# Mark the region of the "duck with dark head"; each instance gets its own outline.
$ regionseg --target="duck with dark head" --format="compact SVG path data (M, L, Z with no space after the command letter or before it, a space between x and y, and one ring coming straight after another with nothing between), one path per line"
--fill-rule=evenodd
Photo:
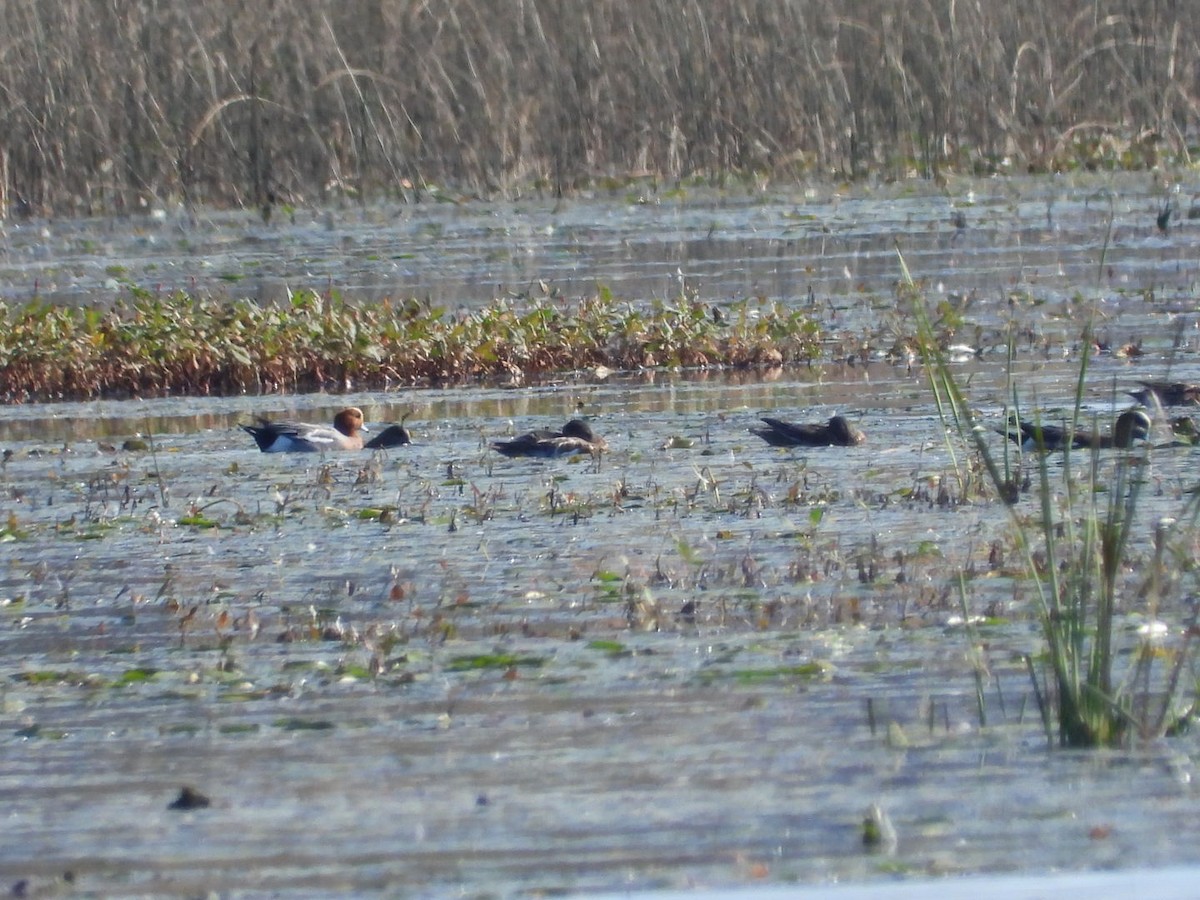
M364 445L366 450L380 450L413 444L411 432L406 428L405 423L411 411L402 416L400 423L387 425L383 430Z
M1026 450L1035 450L1041 452L1051 452L1065 449L1068 445L1074 449L1129 449L1139 440L1148 440L1151 432L1152 422L1145 410L1136 407L1125 411L1118 416L1110 434L1079 430L1072 431L1069 427L1010 419L1005 428L996 428L997 432L1003 434Z
M1153 381L1143 381L1141 389L1128 393L1142 405L1152 408L1156 406L1179 406L1200 405L1200 385L1181 382Z
M595 433L586 421L572 418L560 431L535 430L506 441L495 441L490 444L491 448L508 457L530 456L547 458L579 454L598 454L607 449L607 443Z
M800 446L815 447L837 446L850 447L862 444L866 439L864 433L851 424L846 418L840 415L835 415L829 419L827 423L809 424L796 424L769 417L761 418L766 427L751 428L752 432L773 446L784 447L796 447Z

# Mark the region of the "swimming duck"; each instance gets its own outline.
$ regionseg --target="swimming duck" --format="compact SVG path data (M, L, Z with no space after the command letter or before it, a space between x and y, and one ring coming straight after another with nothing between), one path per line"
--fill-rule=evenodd
M258 425L240 425L243 429L253 436L261 452L321 452L329 450L360 450L364 445L360 432L367 430L363 423L363 414L361 409L350 407L342 410L334 417L333 427L299 422L272 422L260 416Z
M412 444L411 433L403 424L390 424L370 440L364 444L365 449L371 450L386 449Z
M1145 406L1151 407L1157 404L1163 406L1200 405L1200 385L1177 382L1153 381L1142 381L1142 390L1128 392L1132 397Z
M767 427L751 428L752 432L774 446L784 447L807 446L813 447L828 446L854 446L865 442L865 435L842 416L834 415L826 424L795 424L768 417L761 418Z
M399 423L390 424L364 445L366 449L372 450L387 449L412 444L412 435L404 425L412 410L403 415Z
M1142 409L1134 408L1124 412L1117 418L1111 435L1082 431L1071 432L1067 427L1010 420L1006 428L996 430L1027 450L1038 450L1050 452L1064 449L1068 444L1075 449L1093 449L1130 448L1138 440L1145 440L1149 438L1152 423L1148 414Z
M561 431L536 430L507 441L496 441L491 443L491 448L508 457L528 456L543 457L554 457L585 453L594 454L607 449L607 443L595 434L588 423L579 419L569 420Z

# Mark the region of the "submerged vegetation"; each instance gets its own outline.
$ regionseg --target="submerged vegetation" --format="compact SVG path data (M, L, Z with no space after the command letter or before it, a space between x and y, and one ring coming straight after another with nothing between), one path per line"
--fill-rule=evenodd
M1136 4L1118 0L962 4L912 0L894 2L686 3L615 0L599 4L496 0L410 4L276 3L268 8L175 0L138 5L12 0L2 8L6 33L24 36L0 47L5 102L0 108L0 207L47 215L104 214L162 202L271 208L399 196L417 200L465 193L490 196L620 185L623 179L854 177L1151 167L1159 157L1187 158L1196 133L1200 14L1193 3Z
M60 307L37 302L15 307L0 304L0 382L5 402L160 396L386 389L400 385L458 383L479 380L521 381L555 372L605 368L616 370L665 366L767 368L815 360L820 353L821 327L809 314L778 302L744 301L714 309L688 298L637 305L617 300L606 290L573 303L548 299L522 303L499 301L479 310L452 313L414 301L361 305L311 291L293 293L290 305L280 307L178 294L162 296L137 291L110 309Z

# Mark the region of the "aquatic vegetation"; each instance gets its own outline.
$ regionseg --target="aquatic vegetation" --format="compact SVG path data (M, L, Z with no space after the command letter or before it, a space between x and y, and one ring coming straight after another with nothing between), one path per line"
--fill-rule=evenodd
M506 847L540 847L558 812L570 817L580 796L610 796L595 830L519 863L541 875L604 846L605 874L587 882L656 887L709 876L688 848L710 832L752 836L737 852L771 860L777 880L808 879L815 856L864 856L855 828L863 805L883 795L901 811L903 865L940 858L953 834L955 868L1007 867L1017 846L1024 865L1076 864L1086 828L1077 809L1116 809L1129 859L1151 864L1165 799L1178 798L1191 738L1081 760L1070 754L1039 760L1040 718L1023 654L1052 718L1053 667L1037 628L1036 582L1055 568L1035 541L1031 574L982 459L952 435L958 466L945 450L922 369L869 354L869 365L822 365L771 381L756 371L705 376L659 372L602 384L566 377L529 390L407 391L352 400L389 422L417 403L422 441L389 457L261 458L235 426L261 407L256 397L9 410L14 455L4 468L0 521L11 512L31 539L7 543L0 590L10 751L16 768L33 770L53 751L56 781L12 806L14 833L89 873L78 889L103 894L155 880L155 860L188 858L188 838L148 829L136 865L118 863L103 882L90 864L147 804L160 809L189 778L212 794L223 815L291 825L319 864L332 835L378 834L387 848L408 847L417 821L435 836L463 835L462 852L419 846L392 871L337 875L338 884L400 884L425 861L488 857L507 867ZM1162 567L1135 523L1113 633L1118 686L1145 639L1151 675L1172 664L1195 576L1174 561L1185 528L1164 530ZM592 415L614 445L599 473L579 463L506 463L485 448L494 435L560 423L573 414ZM774 452L747 431L759 415L783 407L795 421L817 421L842 407L876 439L849 454ZM953 364L983 408L991 449L1011 454L1016 517L1036 529L1038 462L992 432L1005 391L994 338L986 357ZM229 838L230 878L199 858L194 883L267 891L254 860L270 858L280 830L245 827ZM1173 511L1195 484L1193 454L1157 445L1139 499L1139 516ZM160 506L147 457L125 459L91 443L152 432L173 506ZM1117 395L1160 368L1108 358L1089 373ZM1063 408L1067 365L1057 354L1020 383ZM1067 481L1060 454L1046 461L1054 491L1091 492L1078 450ZM504 655L544 657L544 667L447 668L452 659ZM380 809L364 771L390 778L409 807ZM20 671L76 671L96 684L12 681ZM1136 322L1149 333L1168 314L1194 319L1182 288L1170 306ZM266 400L281 412L342 405L335 397ZM240 780L262 786L252 810L224 784L233 764ZM293 784L309 785L314 816L296 818ZM878 736L863 726L861 708L872 699L882 711ZM1142 590L1156 578L1163 614L1152 620ZM272 725L291 718L333 725L317 734ZM673 432L696 440L695 448L660 449ZM211 530L178 525L194 513L220 524ZM1074 329L1087 304L1073 301L1063 329ZM144 666L160 674L122 684L126 671ZM531 801L549 816L523 828ZM1110 449L1094 459L1106 475L1117 458ZM1165 811L1187 829L1187 802ZM1196 365L1190 341L1177 378ZM71 729L67 745L53 745L54 729ZM1108 410L1094 383L1089 408ZM45 800L65 814L46 820Z
M1190 720L1200 699L1196 685L1180 683L1196 655L1191 643L1198 634L1197 613L1181 602L1167 606L1168 587L1183 597L1186 580L1195 579L1192 550L1200 532L1200 497L1192 487L1177 516L1147 522L1142 503L1155 450L1151 441L1095 440L1077 448L1071 440L1062 441L1061 475L1051 469L1040 422L1033 423L1039 438L1031 480L1016 476L1005 439L1000 461L985 438L986 434L930 324L924 300L900 259L920 326L920 347L940 413L980 461L996 498L1002 500L1010 518L1015 548L1023 561L1024 584L1037 611L1046 645L1042 678L1033 651L1025 657L1047 735L1065 746L1086 747L1116 745L1136 736L1147 740L1174 731ZM1085 329L1074 399L1065 434L1079 434L1092 341L1090 329ZM1140 631L1129 645L1121 641L1121 621L1133 609L1151 619L1172 618L1162 632ZM1016 506L1027 491L1038 504L1035 513L1020 513ZM1153 541L1152 559L1144 563L1138 546ZM966 579L960 581L964 611L968 604ZM1018 412L1021 399L1013 386L1009 392ZM1138 422L1149 428L1150 419L1138 410ZM1072 467L1076 454L1085 457L1080 470ZM1102 466L1101 454L1119 444ZM977 480L975 475L962 475L962 484ZM1168 570L1187 575L1171 580Z
M93 685L95 681L95 676L79 672L58 670L21 671L12 676L15 681L33 685L60 684L79 685Z
M71 736L71 732L62 729L48 728L36 724L14 730L14 736L24 740L63 740Z
M178 525L188 526L201 529L219 528L221 524L217 521L202 514L194 513L179 517L177 521Z
M682 298L641 306L617 300L606 289L575 302L498 300L479 311L453 312L412 301L366 305L347 303L337 295L298 290L284 306L264 306L249 300L224 300L181 293L161 296L133 288L130 296L107 310L55 306L35 301L19 307L0 303L0 377L6 402L183 395L206 395L386 388L406 384L441 384L490 380L519 381L557 372L602 368L622 370L665 366L742 368L804 363L820 357L821 327L809 315L772 301L742 301L717 321L706 304Z
M5 543L14 541L27 539L29 535L26 529L22 527L18 519L14 513L9 512L3 526L0 526L0 543Z
M830 678L832 673L832 667L820 660L788 666L779 666L771 668L738 669L725 673L741 685L754 685L763 682L783 679L804 680Z
M586 646L590 649L602 652L609 657L620 657L629 655L633 652L622 643L618 641L605 639L597 639L588 642Z
M519 667L541 668L547 661L545 657L525 656L507 653L494 653L453 657L445 666L449 671L458 672L493 669L507 670Z
M272 723L273 727L285 731L307 731L312 732L329 731L336 728L336 723L326 720L316 720L291 717L276 720Z
M159 674L159 669L151 667L142 667L128 670L126 670L118 679L115 686L121 686L135 684L149 681Z

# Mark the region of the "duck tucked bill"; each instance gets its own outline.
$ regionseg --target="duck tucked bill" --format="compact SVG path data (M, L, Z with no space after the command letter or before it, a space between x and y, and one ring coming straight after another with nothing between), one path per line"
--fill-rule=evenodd
M1143 381L1141 390L1128 392L1132 397L1145 406L1152 407L1156 405L1173 406L1200 405L1200 385L1178 382L1154 381Z
M537 457L554 457L577 454L595 454L607 449L607 442L595 434L588 423L579 419L572 419L565 424L561 431L537 430L506 441L493 441L490 447L508 457L530 456Z
M751 428L752 432L773 446L786 447L807 446L811 447L832 446L854 446L865 442L865 435L842 416L836 415L823 424L795 424L768 417L761 418L767 427Z

